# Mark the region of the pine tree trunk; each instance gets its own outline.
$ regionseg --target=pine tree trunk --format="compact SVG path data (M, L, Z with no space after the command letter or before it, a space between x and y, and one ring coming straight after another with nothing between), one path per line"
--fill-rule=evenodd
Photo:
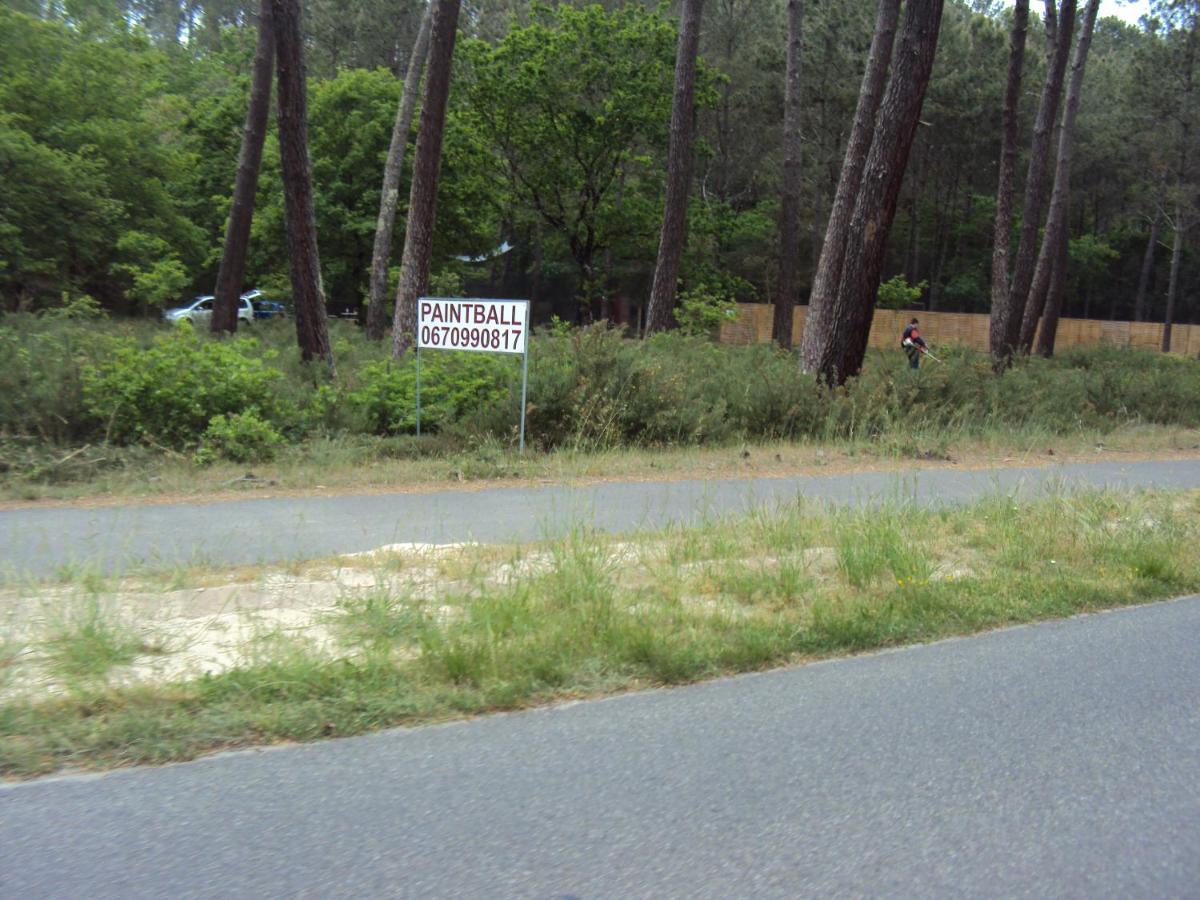
M683 0L675 70L674 91L668 159L667 186L659 248L647 315L647 333L663 330L671 325L677 287L679 266L686 234L686 214L691 175L694 93L699 37L703 0Z
M438 0L432 16L430 46L419 131L415 150L404 248L393 323L393 357L400 358L414 342L417 325L417 300L427 290L431 264L441 152L460 4L460 0Z
M887 82L887 71L891 60L900 4L899 0L880 0L874 33L856 107L855 117L826 230L825 237L812 288L800 353L802 368L811 372L829 372L836 361L831 341L838 288L841 279L850 224L875 130L875 120Z
M836 379L839 383L860 372L865 356L887 244L936 53L944 3L940 0L916 1L906 4L893 71L879 111L877 123L850 229L834 321L832 367L821 374L827 379Z
M1021 226L1017 253L1013 263L1007 302L999 311L993 309L993 316L997 317L997 329L1003 336L999 350L1004 359L1008 359L1019 343L1022 320L1034 274L1038 236L1052 154L1053 139L1067 63L1069 59L1075 19L1075 0L1063 0L1060 17L1055 17L1054 0L1046 0L1047 55L1048 69L1039 104L1026 179Z
M1062 298L1061 294L1048 303L1055 266L1060 266L1067 239L1070 184L1074 139L1074 126L1081 101L1084 73L1100 0L1088 0L1074 56L1063 115L1053 190L1043 243L1034 277L1034 287L1027 300L1021 325L1019 349L1027 353L1031 350L1034 337L1044 306L1048 306L1050 315L1042 327L1037 351L1044 356L1052 356ZM1059 290L1065 292L1065 272L1060 272L1057 284ZM1046 288L1040 289L1044 281Z
M409 60L401 100L398 108L385 167L380 206L376 229L370 277L366 333L371 340L382 340L390 320L386 310L388 265L392 243L403 163L418 92L428 53L433 6L438 0L431 0L425 10Z
M1175 229L1163 329L1162 334L1161 348L1162 352L1169 352L1172 338L1172 329L1179 282L1179 272L1183 251L1185 224L1184 218L1186 211L1181 198L1176 208Z
M240 297L243 290L247 257L257 184L270 110L271 85L274 63L274 40L270 0L261 0L251 88L232 200L218 275L210 327L213 333L236 332Z
M1037 335L1037 354L1048 358L1053 355L1054 344L1056 339L1057 326L1065 297L1069 256L1069 234L1065 227L1061 232L1054 254L1046 295L1045 312L1041 321L1041 327Z
M1189 167L1190 137L1191 126L1188 115L1194 86L1194 76L1199 37L1197 20L1193 17L1191 30L1187 38L1187 53L1184 74L1184 82L1178 120L1179 128L1179 154L1176 190L1177 199L1174 226L1174 237L1161 348L1163 352L1170 352L1172 329L1179 284L1179 271L1184 248L1184 236L1187 225L1187 183Z
M990 349L998 370L1007 365L1011 350L1005 343L1009 282L1009 248L1013 219L1013 197L1019 138L1019 108L1025 47L1028 25L1029 0L1017 0L1013 13L1006 89L1003 113L1002 139L993 240L991 284L991 315L989 333Z
M1151 223L1151 228L1140 272L1135 302L1134 317L1135 322L1142 322L1146 320L1146 299L1152 274L1154 269L1154 257L1162 222L1161 209L1156 211Z
M325 360L332 375L336 372L330 344L317 238L308 142L305 62L299 0L272 0L272 13L276 36L276 57L279 98L277 113L290 274L299 348L304 363L319 358Z
M794 314L799 292L797 278L801 239L799 221L802 184L801 85L803 11L802 0L787 0L788 31L786 61L783 143L784 158L780 218L780 276L774 312L773 337L780 347L791 350Z

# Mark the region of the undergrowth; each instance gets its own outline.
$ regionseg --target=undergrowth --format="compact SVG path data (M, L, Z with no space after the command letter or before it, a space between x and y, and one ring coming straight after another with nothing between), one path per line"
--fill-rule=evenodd
M730 347L675 333L632 342L613 329L553 329L532 338L527 414L530 446L545 451L595 452L613 448L704 446L747 440L865 441L895 448L900 454L944 458L949 441L1002 431L1034 431L1050 435L1108 431L1132 424L1200 427L1200 362L1161 354L1104 347L1068 351L1050 360L1024 359L1001 379L993 375L986 355L947 348L943 362L912 373L898 354L871 352L862 376L831 392L799 372L795 358L771 346ZM282 444L312 446L351 438L395 440L415 431L415 358L394 361L350 324L332 322L339 377L329 382L321 369L297 362L288 323L260 323L232 341L141 322L82 322L9 315L0 319L0 474L37 481L86 479L107 466L136 464L136 452L194 455L200 464L222 457L249 464L270 458ZM505 453L516 444L520 391L520 361L510 356L428 352L422 358L422 441L389 444L387 452L417 456L467 450Z

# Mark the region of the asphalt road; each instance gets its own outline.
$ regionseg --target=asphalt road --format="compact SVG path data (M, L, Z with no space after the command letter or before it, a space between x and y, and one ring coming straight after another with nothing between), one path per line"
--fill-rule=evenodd
M878 471L826 476L599 484L585 487L554 486L409 494L261 499L205 504L149 505L84 509L31 509L0 511L0 575L48 576L68 565L94 567L110 573L138 566L165 567L193 564L244 564L278 562L365 550L393 542L514 541L556 536L582 523L611 532L695 521L705 516L789 501L800 495L844 503L883 497L912 498L921 503L957 503L997 491L1032 495L1051 486L1200 488L1200 460L1117 462L981 470L917 469L905 476Z
M500 898L896 896L1179 897L1200 895L1200 597L689 687L320 744L224 755L184 765L0 787L0 895L7 897L467 897Z

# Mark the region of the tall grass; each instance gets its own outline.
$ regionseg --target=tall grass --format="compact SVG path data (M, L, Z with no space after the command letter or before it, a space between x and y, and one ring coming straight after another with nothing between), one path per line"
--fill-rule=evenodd
M49 629L43 643L47 665L51 672L70 684L88 684L102 680L116 667L132 663L139 655L163 652L164 648L143 635L135 625L94 593L59 606L52 614Z

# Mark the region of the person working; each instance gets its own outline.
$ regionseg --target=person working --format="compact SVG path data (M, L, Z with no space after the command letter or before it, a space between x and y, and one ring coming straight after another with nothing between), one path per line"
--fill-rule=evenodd
M929 351L926 343L919 333L918 320L915 316L904 329L902 336L901 344L909 358L911 369L919 369L921 356Z

